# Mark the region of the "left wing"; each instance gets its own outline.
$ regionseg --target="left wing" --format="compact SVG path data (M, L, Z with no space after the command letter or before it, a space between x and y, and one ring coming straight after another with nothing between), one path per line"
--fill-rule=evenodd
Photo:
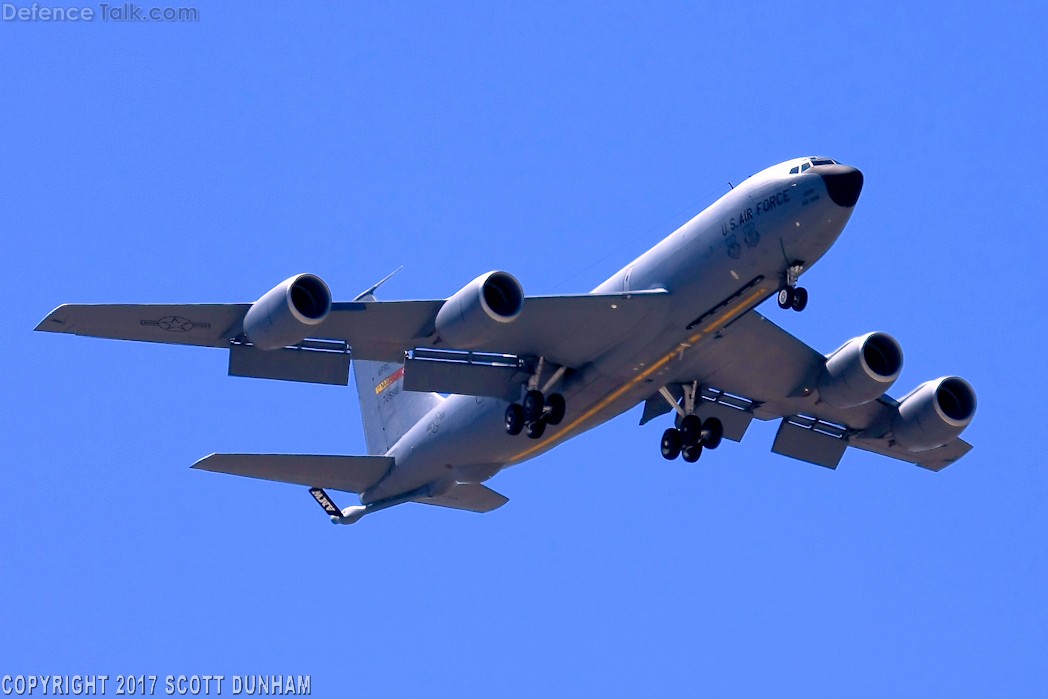
M938 448L922 451L911 451L896 443L891 434L891 424L899 403L888 395L851 408L841 409L820 401L815 387L826 360L824 356L756 312L750 311L690 352L687 375L678 377L683 382L697 381L708 390L702 391L707 403L717 403L719 391L736 396L731 407L764 420L783 419L773 450L780 454L834 468L848 445L912 463L934 471L941 470L966 454L972 447L958 437Z

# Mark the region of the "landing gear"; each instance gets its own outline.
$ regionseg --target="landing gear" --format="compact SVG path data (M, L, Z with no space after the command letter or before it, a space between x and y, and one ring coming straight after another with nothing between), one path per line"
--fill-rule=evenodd
M698 461L702 453L703 448L702 444L694 444L696 445L685 447L682 451L681 455L684 461L688 463L694 463Z
M804 288L796 285L804 268L802 263L796 262L787 268L784 287L779 291L777 300L780 308L784 309L792 309L798 312L802 311L806 308L808 301L808 291Z
M566 411L566 402L563 396L559 393L555 393L550 395L546 401L546 406L548 410L545 421L551 425L558 425L564 418Z
M661 444L661 451L663 458L670 460L674 460L681 454L682 448L681 432L675 428L669 428L663 434Z
M723 426L719 419L712 418L702 421L697 415L689 414L682 419L680 429L670 428L663 433L661 443L661 452L663 457L668 460L673 460L680 456L688 463L695 463L700 457L704 448L713 449L720 445L723 435Z
M526 392L522 403L513 403L507 407L505 415L505 430L510 435L516 435L524 431L530 438L537 439L541 437L547 425L559 425L565 416L566 410L566 402L562 394L556 393L545 396L540 390L533 389Z
M538 420L542 416L545 405L544 397L541 391L532 389L526 392L523 401L523 413L525 421L530 423Z
M513 403L508 406L505 413L505 428L507 433L514 436L520 434L525 425L524 412L521 404Z
M689 414L682 419L680 426L681 441L684 446L693 446L699 443L702 438L702 420L697 415Z
M527 436L532 439L539 439L544 433L546 426L546 421L541 419L535 422L528 423L525 429Z

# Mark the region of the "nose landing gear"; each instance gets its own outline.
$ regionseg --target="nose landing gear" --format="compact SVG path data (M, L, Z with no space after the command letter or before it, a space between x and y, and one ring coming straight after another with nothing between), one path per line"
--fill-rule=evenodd
M787 267L784 285L778 293L777 301L780 308L785 309L792 309L798 312L802 311L806 308L808 301L808 293L806 289L797 285L800 275L804 269L803 263L796 262Z

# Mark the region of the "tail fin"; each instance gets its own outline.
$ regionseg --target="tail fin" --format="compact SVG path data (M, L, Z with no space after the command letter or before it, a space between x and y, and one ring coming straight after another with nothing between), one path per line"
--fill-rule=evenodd
M372 455L383 455L412 427L432 410L446 399L437 393L428 393L404 391L403 380L405 367L403 363L353 360L352 365L359 401L368 453ZM401 269L398 269L356 297L356 301L375 301L374 291Z
M403 387L404 363L353 360L352 365L358 395L368 453L372 455L384 455L405 433L434 408L445 400L440 394L405 391Z

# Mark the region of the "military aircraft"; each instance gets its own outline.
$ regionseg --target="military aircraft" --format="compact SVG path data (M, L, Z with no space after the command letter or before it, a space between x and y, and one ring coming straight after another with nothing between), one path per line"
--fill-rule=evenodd
M328 285L316 275L298 273L251 303L171 305L62 305L47 315L36 330L107 338L216 347L229 350L229 375L347 385L352 358L368 456L248 454L211 454L193 468L304 485L336 524L353 524L364 515L410 501L487 513L508 500L483 484L503 468L526 461L643 402L642 424L672 412L673 422L661 436L661 456L693 462L726 439L740 441L753 418L780 421L773 452L834 469L849 445L939 471L972 449L960 436L977 409L974 390L965 379L950 375L926 381L898 401L885 394L899 375L904 355L898 342L885 332L867 332L824 356L753 310L772 294L782 309L804 310L809 295L798 279L829 250L848 222L864 185L861 171L825 157L803 157L780 163L750 177L586 295L526 296L517 278L502 270L482 274L445 300L381 301L374 296L384 279L349 302L333 302ZM358 493L361 504L339 509L325 489Z

